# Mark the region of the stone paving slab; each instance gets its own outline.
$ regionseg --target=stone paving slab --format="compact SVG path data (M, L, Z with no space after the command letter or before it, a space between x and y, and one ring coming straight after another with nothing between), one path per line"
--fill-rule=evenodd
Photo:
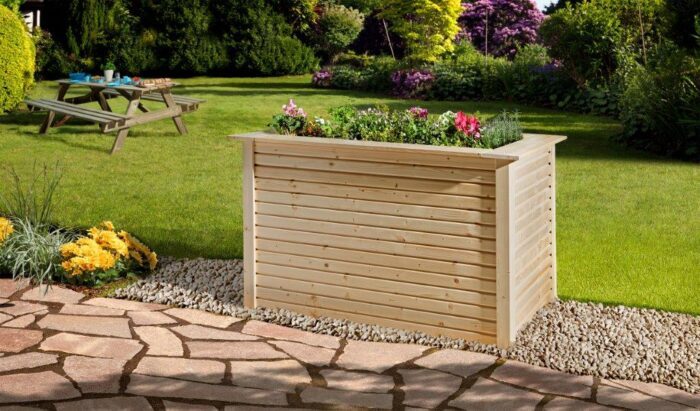
M211 411L217 409L245 411L305 408L436 409L446 404L457 409L516 410L552 409L557 410L595 410L616 407L669 410L687 409L700 404L700 397L662 385L623 381L594 381L592 377L575 376L511 361L498 360L492 356L456 350L438 350L416 345L351 341L254 321L133 301L77 298L57 287L49 302L22 301L25 296L35 298L23 290L10 294L10 300L0 306L11 319L0 325L0 403L16 408L25 401L46 410L142 409ZM9 284L0 280L0 291Z
M35 287L23 293L21 299L24 300L45 302L67 304L76 304L86 298L83 294L78 292L57 286L44 285Z
M0 298L6 299L11 297L27 285L26 281L22 281L18 282L11 279L0 279Z

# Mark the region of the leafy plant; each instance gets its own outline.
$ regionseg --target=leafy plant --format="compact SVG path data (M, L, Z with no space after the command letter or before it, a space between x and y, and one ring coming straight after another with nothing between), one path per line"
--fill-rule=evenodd
M103 66L103 70L116 70L116 67L114 63L110 61L107 61Z
M14 109L19 105L33 84L35 65L35 47L24 23L16 12L0 5L0 74L0 114Z
M332 61L336 55L345 49L356 39L363 27L364 15L357 10L340 5L330 4L323 11L318 21L318 32L316 36L316 42L319 52L326 56L328 61Z
M53 201L56 190L63 174L57 164L52 170L46 164L38 171L35 163L31 179L26 184L14 168L7 168L7 182L3 185L8 188L0 192L0 213L29 223L34 227L41 227L48 226L52 221Z
M523 132L519 117L518 111L511 113L504 111L503 112L487 122L485 126L481 128L481 137L477 143L477 147L491 149L499 147L522 139Z

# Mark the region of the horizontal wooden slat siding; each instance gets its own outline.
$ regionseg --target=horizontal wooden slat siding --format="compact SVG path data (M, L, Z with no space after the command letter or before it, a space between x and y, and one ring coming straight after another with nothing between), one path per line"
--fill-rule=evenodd
M306 278L302 275L298 275L298 279L286 278L294 274L292 270L286 272L279 267L271 266L264 266L265 270L259 272L258 286L285 291L296 291L305 294L347 299L353 301L402 308L408 308L423 312L436 314L445 313L458 317L495 321L495 308L440 300L375 290L370 288L360 288L328 283L328 281L317 281L312 276L315 272L305 272ZM324 275L324 280L330 276ZM481 331L478 327L475 331Z
M297 290L283 290L278 287L272 288L259 286L259 298L280 301L287 301L296 304L319 308L327 308L333 310L346 310L360 314L387 318L438 327L445 327L491 335L495 334L495 322L470 318L455 316L444 313L435 313L407 308L351 300L347 296L333 297L319 295L317 291L308 293ZM313 284L320 288L325 286L321 284Z
M473 291L486 295L496 293L496 284L494 280L455 276L430 272L418 271L358 263L311 257L276 253L264 251L259 251L257 255L257 262L294 268L306 269L328 273L346 274L374 279L381 279L439 287L443 289Z
M464 223L474 223L491 225L495 224L495 214L493 213L479 211L400 204L343 198L338 198L301 194L274 192L257 190L256 201L269 203L332 209L347 211L389 215Z
M292 168L298 169L327 171L331 170L341 172L358 174L402 177L409 176L413 178L435 180L490 184L495 184L495 175L493 171L426 166L410 164L394 164L360 161L353 161L279 155L255 154L255 166L266 166Z
M493 185L474 183L463 183L452 181L425 180L402 177L386 177L314 170L303 170L288 168L257 166L255 170L255 175L262 178L281 179L294 181L317 182L321 183L368 187L432 193L492 198L495 197L495 189Z
M364 251L382 254L418 257L431 260L488 266L495 266L495 253L466 250L459 250L378 240L367 240L361 241L343 236L295 231L257 226L256 238L276 241L336 247L351 250Z
M332 222L362 225L387 228L457 236L474 237L489 239L495 239L495 227L487 225L472 224L393 216L388 215L354 212L350 213L345 211L321 208L303 207L291 205L264 203L257 203L257 210L259 214L275 216L297 218L307 220Z
M495 241L471 237L462 237L440 234L427 233L416 231L389 229L360 225L328 222L293 218L281 217L258 214L257 222L258 226L325 234L332 234L363 239L379 240L437 247L489 252L495 252Z
M320 183L260 178L256 178L256 185L259 190L316 195L376 201L393 203L432 206L450 208L479 210L493 212L495 207L494 200L486 198L449 195L408 191L402 191L394 189L389 190L377 188L361 187Z
M383 163L416 164L443 167L488 170L495 170L498 164L497 160L484 158L467 158L442 154L413 153L400 150L395 151L389 154L385 151L375 151L362 148L339 148L314 146L312 150L305 146L294 144L258 142L256 146L256 152L263 154L286 155L343 160L373 161Z
M431 326L409 321L404 321L376 316L377 315L364 315L351 311L312 307L299 304L295 304L287 301L278 301L260 298L258 299L260 306L288 309L299 313L317 317L325 317L346 319L360 323L373 324L397 329L412 330L423 332L434 335L444 335L449 337L480 341L486 344L492 344L496 342L496 336L442 327Z
M536 311L549 301L552 294L553 280L553 253L552 249L553 223L552 197L553 183L553 148L533 152L528 158L513 165L517 171L515 194L516 198L515 215L515 246L514 277L515 303L517 307L516 324L520 327L532 317Z

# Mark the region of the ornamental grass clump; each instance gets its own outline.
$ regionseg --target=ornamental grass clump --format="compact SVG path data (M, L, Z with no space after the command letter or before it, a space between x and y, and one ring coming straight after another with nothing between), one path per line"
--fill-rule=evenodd
M270 124L279 134L371 141L480 148L494 148L522 139L522 131L517 113L511 114L505 112L483 125L477 115L450 111L431 117L427 109L419 107L413 107L407 110L390 110L385 107L372 107L363 109L347 106L330 109L332 119L328 120L318 117L310 120L305 112L291 100L288 105L283 106L283 113L275 116Z
M86 236L82 236L72 242L64 244L60 247L60 254L62 259L61 266L65 280L70 283L90 285L100 285L131 274L151 271L155 269L158 261L156 253L151 250L137 239L125 231L116 231L114 226L110 221L106 221L97 226L89 229Z

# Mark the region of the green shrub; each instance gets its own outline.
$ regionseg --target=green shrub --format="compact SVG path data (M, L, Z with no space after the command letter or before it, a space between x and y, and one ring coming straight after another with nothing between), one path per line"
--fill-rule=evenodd
M50 33L39 28L35 28L34 37L36 49L36 67L37 77L43 79L53 79L64 78L66 74L77 70L77 66L75 61L70 59L66 53L54 40Z
M481 129L481 137L478 141L477 147L491 149L499 147L522 139L523 133L522 127L519 120L519 116L518 112L510 113L503 111L503 112L487 122Z
M34 168L32 177L28 181L24 181L14 169L8 168L6 177L1 180L0 199L0 214L10 216L30 223L35 226L46 226L52 223L53 198L62 176L58 166L53 170L45 166L39 170Z
M328 61L332 61L336 55L348 47L358 36L363 27L364 15L358 11L341 5L330 4L324 9L318 22L318 31L315 40L319 52L326 57Z
M35 49L33 41L24 23L16 13L3 6L0 6L0 74L0 109L0 113L14 109L22 100L33 84L35 67Z

